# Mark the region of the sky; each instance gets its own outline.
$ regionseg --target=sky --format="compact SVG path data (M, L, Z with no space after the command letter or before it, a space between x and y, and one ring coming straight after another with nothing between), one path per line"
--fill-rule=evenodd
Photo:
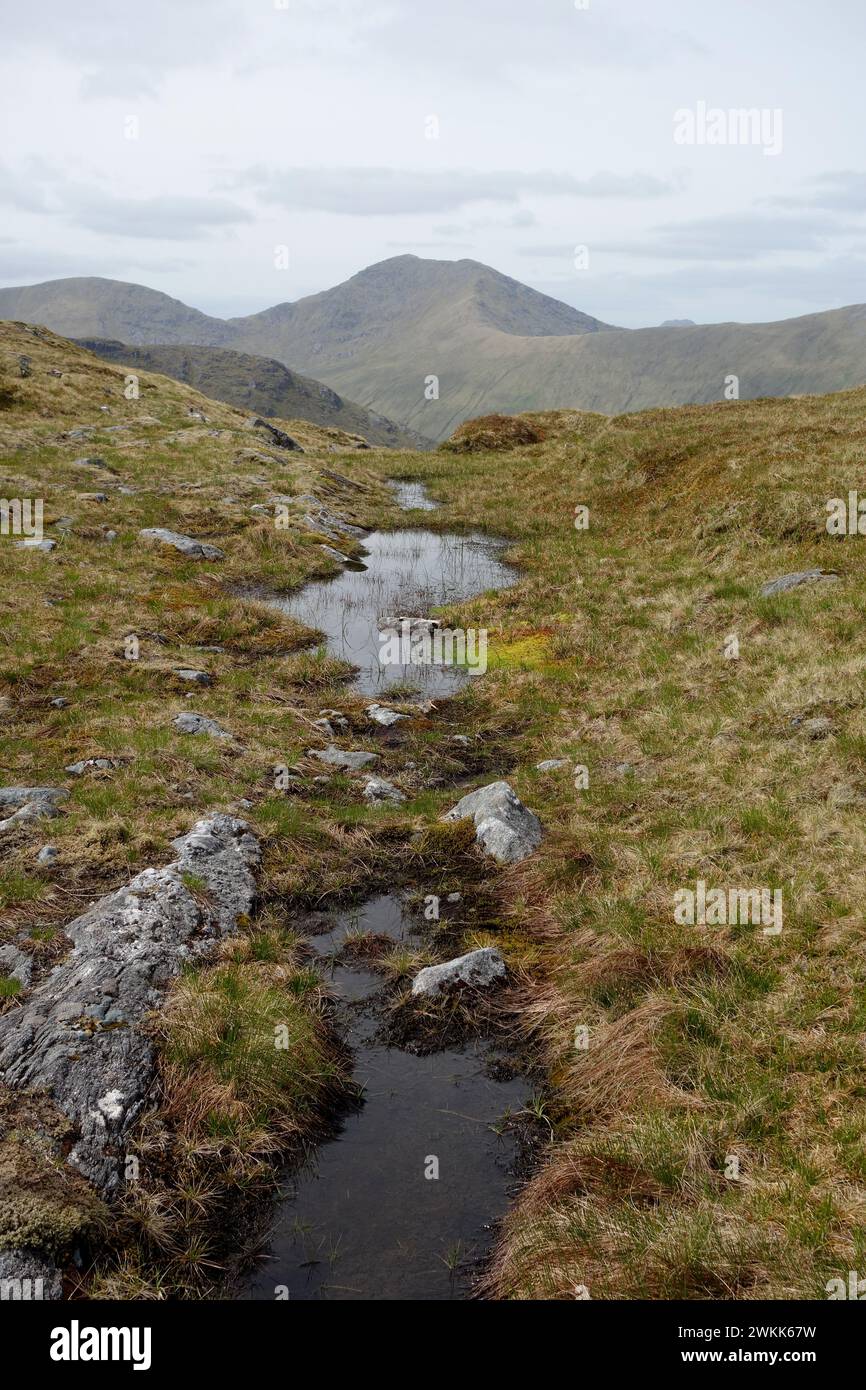
M150 285L212 314L244 314L328 288L372 263L405 253L445 260L473 258L611 323L635 328L669 319L765 321L866 301L866 87L862 73L866 20L864 0L614 0L148 0L145 6L122 6L114 0L3 0L0 94L0 285L16 285L75 275L98 275ZM734 113L757 112L744 126Z

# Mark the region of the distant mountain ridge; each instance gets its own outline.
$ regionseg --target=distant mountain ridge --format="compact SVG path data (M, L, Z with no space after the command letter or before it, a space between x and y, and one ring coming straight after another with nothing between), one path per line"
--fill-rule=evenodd
M164 344L137 346L102 338L79 338L79 345L108 361L165 375L187 384L203 394L257 414L285 419L302 419L318 425L343 429L348 433L362 435L370 444L400 449L421 450L433 447L433 440L347 400L321 382L294 372L276 360L217 347Z
M856 305L767 324L675 325L633 330L612 327L473 260L437 261L406 255L372 265L331 290L243 317L224 320L204 314L175 299L142 286L93 278L58 280L34 286L0 290L0 317L42 323L72 338L115 338L133 346L204 346L275 359L295 373L309 374L361 407L440 440L467 418L484 413L573 408L613 414L652 407L722 400L730 377L737 377L740 398L830 392L866 383L866 306Z

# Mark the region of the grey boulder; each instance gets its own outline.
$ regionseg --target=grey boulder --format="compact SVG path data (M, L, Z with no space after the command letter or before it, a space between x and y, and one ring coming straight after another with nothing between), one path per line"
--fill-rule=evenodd
M407 716L377 703L373 703L365 709L369 718L374 722L384 727L390 727L408 717Z
M537 849L543 836L542 826L537 816L520 801L507 782L497 781L463 797L443 818L446 822L455 822L465 818L473 819L476 829L476 840L485 852L500 863L512 863L522 861Z
M430 997L460 985L466 985L476 989L487 988L503 980L507 974L505 963L499 951L490 947L484 947L467 953L446 963L425 968L413 980L411 995Z

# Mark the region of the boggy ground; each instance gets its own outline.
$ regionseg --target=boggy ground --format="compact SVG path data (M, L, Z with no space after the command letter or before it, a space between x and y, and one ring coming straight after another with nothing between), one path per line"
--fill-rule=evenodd
M3 937L31 954L36 977L62 948L62 926L91 899L147 864L169 861L169 841L209 809L242 808L265 846L261 912L214 966L180 981L155 1028L164 1041L160 1102L142 1138L166 1159L132 1199L128 1242L89 1291L151 1296L211 1291L222 1275L208 1220L268 1179L273 1150L310 1140L346 1070L328 1026L328 1003L286 920L286 908L412 880L424 892L450 891L461 853L488 879L477 853L436 820L464 787L505 775L548 830L540 851L523 864L495 874L498 914L459 943L502 948L520 993L520 1024L545 1063L552 1148L506 1222L485 1288L495 1298L819 1298L828 1279L864 1266L864 959L860 884L866 792L861 537L830 538L825 503L861 482L866 393L685 408L612 418L567 412L527 416L539 443L428 455L365 451L296 422L286 426L308 453L274 450L234 412L154 376L136 403L122 399L122 374L54 337L3 326L3 495L45 496L51 515L75 517L53 554L15 552L3 537L3 781L70 787L62 818L16 829L3 843ZM233 596L243 584L285 589L336 565L301 518L282 530L249 506L311 491L364 525L405 525L381 479L422 478L446 507L417 519L432 528L479 527L510 538L521 575L514 587L449 609L449 621L489 631L490 670L453 700L387 735L371 725L337 663L308 651L309 636L263 605ZM304 751L325 743L311 726L322 708L341 709L352 728L337 742L378 752L376 774L399 781L410 799L396 807L367 807L352 776L317 783ZM673 895L701 879L710 887L782 889L784 927L679 925ZM260 1045L290 997L310 1048L274 1077ZM141 526L168 526L220 545L226 560L197 563L143 546ZM187 708L219 720L233 741L179 735L171 720ZM817 567L839 577L761 598L765 580ZM132 495L70 468L79 455L101 455ZM121 759L110 771L69 778L65 765L96 754ZM174 668L204 667L214 681L188 695ZM274 788L276 763L300 769L290 796ZM38 867L35 853L47 841L60 852L55 868ZM322 466L364 485L361 493L321 478ZM97 426L86 441L57 438L75 424ZM128 632L140 636L139 661L123 656ZM571 766L541 774L536 762L563 757ZM574 528L575 505L589 507L589 529ZM104 425L158 419L113 436ZM32 376L16 378L19 353L32 357Z

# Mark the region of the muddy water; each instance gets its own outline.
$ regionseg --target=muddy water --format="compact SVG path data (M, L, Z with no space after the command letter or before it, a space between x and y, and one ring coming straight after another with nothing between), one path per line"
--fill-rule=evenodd
M419 944L418 928L395 896L379 896L353 912L317 921L322 933L308 938L339 1000L340 1024L355 1056L354 1079L364 1091L361 1106L343 1120L338 1137L320 1147L306 1168L292 1179L280 1205L267 1250L240 1294L246 1299L274 1299L281 1285L293 1300L444 1300L465 1297L473 1263L486 1254L492 1241L491 1222L505 1213L516 1142L510 1133L497 1134L491 1126L523 1108L529 1092L525 1080L493 1080L496 1053L481 1043L420 1057L379 1041L382 976L338 956L348 931L371 931L411 945Z
M455 693L469 677L465 668L431 662L381 664L383 619L427 616L433 607L509 586L515 579L515 571L500 558L505 543L479 534L436 533L423 529L407 529L372 533L362 542L368 552L361 567L346 568L330 580L312 582L290 597L271 600L277 607L325 634L328 651L360 668L354 686L364 694L382 696L390 687L411 684L421 697L434 698ZM412 493L415 508L422 493Z

